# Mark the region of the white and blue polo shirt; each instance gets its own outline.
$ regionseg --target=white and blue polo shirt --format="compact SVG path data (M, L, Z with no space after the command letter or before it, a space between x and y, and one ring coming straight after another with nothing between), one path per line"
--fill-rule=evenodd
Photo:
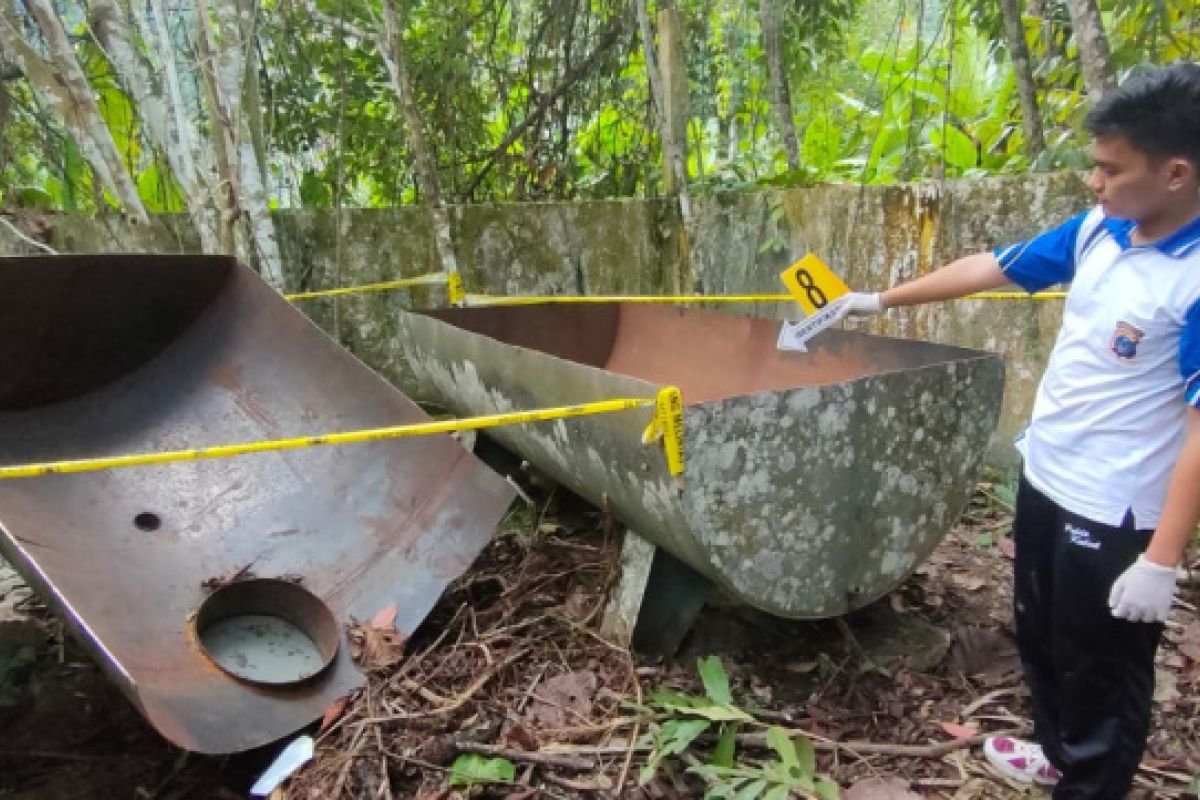
M1120 525L1130 511L1138 529L1156 528L1161 515L1169 479L1186 435L1188 405L1200 409L1200 216L1168 237L1148 245L1131 245L1134 222L1106 217L1098 206L1031 240L994 251L1006 277L1031 293L1058 283L1070 282L1061 328L1038 391L1031 422L1016 444L1025 459L1025 473L1029 482L1064 509L1103 524Z

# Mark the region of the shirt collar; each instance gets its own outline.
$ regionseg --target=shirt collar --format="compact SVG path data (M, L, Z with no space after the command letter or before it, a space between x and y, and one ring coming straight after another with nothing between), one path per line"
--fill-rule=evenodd
M1175 232L1154 242L1150 246L1166 255L1178 258L1183 256L1200 242L1200 216L1197 216ZM1108 231L1123 250L1131 247L1131 236L1136 224L1132 221L1107 216L1102 222L1103 227Z
M1156 242L1154 246L1163 252L1175 257L1181 257L1200 241L1200 214L1180 229Z
M1134 221L1121 219L1113 217L1106 217L1102 220L1102 224L1105 229L1114 239L1123 250L1127 249L1131 246L1131 242L1130 238L1135 225Z

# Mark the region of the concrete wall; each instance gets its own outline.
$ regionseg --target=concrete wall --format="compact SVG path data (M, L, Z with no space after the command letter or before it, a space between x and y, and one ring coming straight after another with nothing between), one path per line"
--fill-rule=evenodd
M1090 196L1076 173L879 187L828 186L701 198L695 202L698 229L690 244L691 276L698 293L781 292L778 272L811 249L858 289L879 289L926 272L956 256L1021 239L1088 206ZM452 210L456 246L468 291L511 294L654 293L674 291L682 280L673 218L658 201L622 201L461 206ZM437 268L428 216L421 208L278 212L277 219L290 290L352 285L420 274ZM1013 458L1008 442L1029 416L1034 390L1060 322L1059 302L975 301L896 311L871 326L874 332L1001 351L1008 359L1005 407L992 456L995 462ZM433 287L347 299L306 301L301 307L368 364L394 378L398 371L395 307L444 302L444 292ZM48 242L61 252L148 250L179 252L196 248L181 219L161 219L152 227L134 229L122 219L39 215L28 222L48 232ZM778 318L798 313L792 304L754 304L741 311ZM0 253L30 251L0 226Z

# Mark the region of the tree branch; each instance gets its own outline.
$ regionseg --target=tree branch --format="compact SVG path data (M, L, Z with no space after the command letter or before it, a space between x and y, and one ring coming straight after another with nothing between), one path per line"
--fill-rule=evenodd
M355 26L350 23L321 11L317 8L315 0L292 0L297 2L312 19L334 30L339 29L365 43L380 43L380 35Z
M627 13L619 12L614 24L602 37L588 57L571 69L551 92L543 96L533 111L508 133L502 142L486 156L483 165L465 189L459 195L463 198L469 198L496 162L523 133L541 118L554 102L590 72L596 63L610 48L614 46L624 32Z

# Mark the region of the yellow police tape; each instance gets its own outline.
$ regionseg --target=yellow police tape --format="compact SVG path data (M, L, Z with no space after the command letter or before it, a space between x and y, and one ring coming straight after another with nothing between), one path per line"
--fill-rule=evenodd
M389 291L419 285L446 283L448 292L448 302L452 305L466 305L475 307L532 305L539 304L595 304L616 303L649 304L795 302L793 295L784 293L737 294L723 295L603 295L581 296L548 295L540 296L506 296L465 293L461 273L432 273L405 279L333 289L284 294L284 299L294 302L318 298L346 296L363 293ZM960 299L969 300L1060 300L1066 298L1066 292L1054 291L1031 294L1018 291L995 291L971 294Z
M466 304L473 307L533 305L538 304L592 304L615 303L647 304L658 303L738 303L761 302L795 302L795 298L790 294L701 295L618 295L572 296L549 295L543 296L501 296L477 294L466 294ZM1066 292L1040 292L1033 294L1022 292L981 292L958 298L965 300L1060 300L1066 297Z
M458 306L463 305L466 297L461 273L456 271L446 274L446 280L447 284L448 300L451 305Z
M389 291L402 288L426 284L442 283L446 281L444 273L431 273L415 277L350 287L285 294L284 299L293 302L325 297L343 296L363 293Z
M655 398L630 398L606 400L559 407L512 412L457 419L360 430L319 435L221 445L194 449L29 464L0 467L0 480L96 471L229 457L255 453L291 450L320 446L358 443L495 427L623 411L647 407L655 408L655 425L661 425L663 445L670 474L679 476L684 468L682 438L682 397L677 387L667 387L660 390Z
M594 304L617 303L645 304L660 303L722 303L773 302L794 301L790 294L701 295L600 295L578 296L553 295L539 296L504 296L477 294L466 294L466 304L473 307L530 305L539 304Z

